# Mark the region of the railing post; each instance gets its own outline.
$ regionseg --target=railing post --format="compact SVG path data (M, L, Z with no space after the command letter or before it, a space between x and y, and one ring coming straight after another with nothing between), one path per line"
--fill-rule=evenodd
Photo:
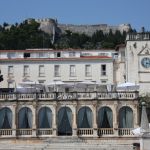
M118 128L114 128L113 131L114 129L114 136L118 136L119 135L119 131Z

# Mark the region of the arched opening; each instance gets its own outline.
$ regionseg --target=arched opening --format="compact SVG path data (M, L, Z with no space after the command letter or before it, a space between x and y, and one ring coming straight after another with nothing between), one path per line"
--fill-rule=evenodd
M119 128L133 128L133 112L131 108L126 106L125 106L121 108L120 107L119 114Z
M65 106L65 107L60 108L58 112L58 119L57 117L58 121L57 119L58 123L58 135L72 135L72 112L70 108Z
M38 127L41 128L52 128L52 112L50 108L46 107L42 107L39 111L38 116Z
M1 109L0 110L0 129L8 129L12 128L12 112L9 108L5 107Z
M32 113L31 109L27 107L24 107L19 110L18 119L18 126L21 130L21 128L24 129L28 128L32 128Z
M113 117L112 110L108 107L103 107L99 109L98 114L98 127L101 128L113 128Z
M78 112L78 128L92 128L92 119L93 121L92 110L88 107L87 106L80 108L80 110Z

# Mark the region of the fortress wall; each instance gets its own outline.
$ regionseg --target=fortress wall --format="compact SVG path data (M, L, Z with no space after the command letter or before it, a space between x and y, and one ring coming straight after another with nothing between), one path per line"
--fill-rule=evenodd
M108 33L110 29L111 29L114 34L116 31L117 30L122 31L120 32L126 31L128 32L131 28L130 24L121 24L117 26L118 25L114 26L110 26L106 24L102 24L88 25L82 25L66 24L59 24L58 25L57 20L49 18L44 18L46 19L36 19L34 20L38 22L39 24L40 22L40 29L46 32L47 33L52 34L53 32L53 28L55 28L55 31L59 33L63 33L66 31L64 30L69 30L73 32L80 33L84 33L90 36L95 32L98 30L102 30L104 33Z

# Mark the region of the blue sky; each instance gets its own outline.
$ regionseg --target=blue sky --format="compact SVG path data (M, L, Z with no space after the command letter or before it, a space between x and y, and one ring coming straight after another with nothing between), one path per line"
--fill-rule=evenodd
M135 27L138 31L143 26L144 26L146 30L150 30L150 0L0 0L0 24L3 24L5 22L10 23L14 23L18 22L19 23L28 18L57 18L57 19L59 23L74 24L103 24L116 25L124 23L130 23L134 29Z

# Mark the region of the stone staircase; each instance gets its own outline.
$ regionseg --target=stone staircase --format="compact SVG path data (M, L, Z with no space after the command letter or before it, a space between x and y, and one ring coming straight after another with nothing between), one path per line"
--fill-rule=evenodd
M17 140L4 140L0 141L0 150L133 150L133 146L131 144L127 144L121 143L120 144L113 142L109 142L109 140L104 140L106 141L100 140L92 140L94 139L88 140L84 138L82 138L65 136L66 137L56 137L48 138L44 140L43 139L33 140L34 139L28 140L24 139L20 140L21 139Z
M113 143L115 144L111 143L110 143L107 141L104 142L104 141L97 140L97 142L93 141L94 140L89 141L85 139L76 137L58 137L54 138L50 138L46 140L47 144L44 148L43 146L43 150L133 150L133 146L129 144L120 144L120 145Z

